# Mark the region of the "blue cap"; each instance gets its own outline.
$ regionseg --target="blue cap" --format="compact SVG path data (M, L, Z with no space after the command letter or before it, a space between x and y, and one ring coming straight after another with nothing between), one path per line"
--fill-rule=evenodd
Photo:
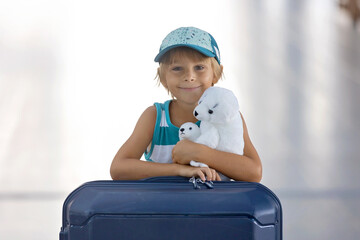
M220 65L220 54L219 49L215 40L210 34L200 29L193 27L181 27L169 33L162 42L158 55L154 58L155 62L160 62L161 57L167 52L172 49L178 47L188 47L196 50L205 55L209 57L214 57Z

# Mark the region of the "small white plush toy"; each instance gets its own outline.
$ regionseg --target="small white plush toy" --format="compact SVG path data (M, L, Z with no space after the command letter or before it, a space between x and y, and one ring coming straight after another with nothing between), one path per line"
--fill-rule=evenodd
M180 128L179 129L179 138L180 140L187 139L191 141L196 142L196 140L200 135L200 128L195 124L191 122L187 122L187 123L182 124ZM207 167L209 166L205 164L191 160L190 163L191 166L200 167Z
M209 87L203 94L199 100L198 105L194 110L193 115L199 120L201 120L200 129L201 135L194 141L196 142L224 152L229 152L241 155L243 154L244 145L243 132L243 124L239 109L239 105L236 97L233 92L227 89L218 87ZM229 178L223 175L221 175L222 180L229 180Z

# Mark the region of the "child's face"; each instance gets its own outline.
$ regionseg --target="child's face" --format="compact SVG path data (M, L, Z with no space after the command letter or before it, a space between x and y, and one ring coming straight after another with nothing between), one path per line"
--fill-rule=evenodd
M218 81L215 77L211 64L209 60L202 61L200 60L196 60L185 55L174 59L173 63L167 66L163 79L161 79L162 84L167 88L178 101L182 101L189 104L196 104L205 90L210 87Z

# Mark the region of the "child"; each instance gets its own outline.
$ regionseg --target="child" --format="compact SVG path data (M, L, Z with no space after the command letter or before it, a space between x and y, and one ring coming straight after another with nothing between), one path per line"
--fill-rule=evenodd
M216 41L208 32L192 27L184 27L175 30L168 34L162 43L158 54L154 60L160 64L157 76L160 82L171 95L172 99L162 104L156 103L146 109L140 117L132 134L119 150L113 160L110 171L113 180L124 180L139 179L156 176L170 176L199 177L203 180L220 180L219 172L235 180L260 182L262 175L262 164L256 150L250 140L244 119L243 118L244 155L223 152L186 140L179 141L178 135L179 127L186 122L192 122L200 124L193 115L193 111L197 104L199 99L204 91L218 82L222 75L223 67L220 63L220 54ZM210 167L193 167L188 165L191 159L206 164ZM139 160L144 153L147 161Z

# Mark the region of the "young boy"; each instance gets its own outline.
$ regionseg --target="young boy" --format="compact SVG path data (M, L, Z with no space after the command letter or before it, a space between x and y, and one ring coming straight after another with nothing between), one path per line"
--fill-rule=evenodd
M146 109L140 117L132 134L119 150L113 160L110 171L113 180L124 180L139 179L156 176L170 176L199 177L203 180L221 180L218 171L234 180L260 182L262 175L262 164L255 148L250 140L244 119L243 122L244 154L240 155L220 151L186 140L179 141L178 135L179 127L186 122L192 122L200 124L193 115L193 111L197 104L199 99L204 91L218 82L222 75L223 67L220 63L220 53L216 41L209 33L194 27L183 27L175 30L168 34L161 44L159 53L154 60L160 63L158 70L158 77L160 82L171 95L172 99L162 104L156 103ZM210 167L193 167L188 165L191 159L206 164ZM139 160L144 153L147 161Z

